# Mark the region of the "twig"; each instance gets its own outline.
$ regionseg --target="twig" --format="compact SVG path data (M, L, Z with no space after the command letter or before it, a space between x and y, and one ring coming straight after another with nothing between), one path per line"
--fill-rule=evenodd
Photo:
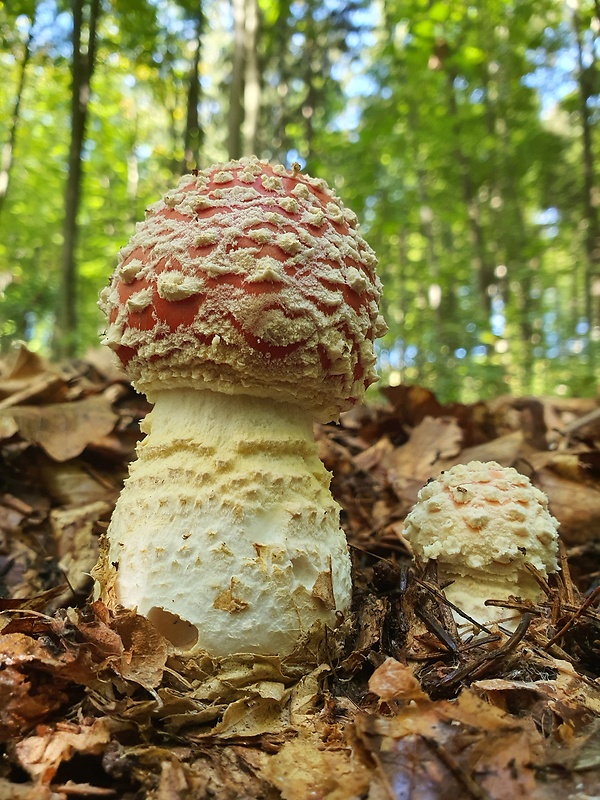
M445 630L442 625L430 615L425 612L421 609L415 607L415 612L420 619L424 622L428 630L434 634L448 649L451 653L458 654L459 650L459 647L448 631Z
M62 383L62 379L57 375L45 375L41 378L31 383L23 389L10 395L0 402L0 410L4 410L11 407L18 405L43 391L44 391L55 385Z
M458 683L472 673L475 678L480 675L495 663L506 657L510 652L514 650L524 637L528 629L531 622L531 614L525 614L518 627L504 645L490 653L486 653L475 661L458 668L453 672L441 679L440 684L445 687L450 687Z
M465 770L457 760L437 741L434 738L423 736L423 740L439 759L451 772L468 793L469 797L475 800L491 800L491 797L486 790L479 785Z
M586 599L579 609L575 612L565 624L548 642L544 647L547 648L557 643L558 641L586 611L600 595L600 586L598 586Z
M600 420L600 408L597 408L576 419L564 428L562 432L565 437L572 437L575 432L589 424Z
M441 591L431 584L415 577L417 584L428 591L439 600L443 602L462 617L482 631L489 635L492 635L492 631L488 628L473 618L468 615L457 606L446 598L442 591Z

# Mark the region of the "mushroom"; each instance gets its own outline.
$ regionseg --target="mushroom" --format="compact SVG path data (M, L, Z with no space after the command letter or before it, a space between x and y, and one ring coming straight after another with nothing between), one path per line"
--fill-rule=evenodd
M547 497L524 476L512 467L503 467L495 462L473 462L454 466L426 484L419 492L417 502L405 519L404 532L415 554L424 562L436 558L440 583L453 582L444 589L447 599L480 624L519 619L519 613L501 607L485 606L487 599L506 600L511 595L536 602L540 597L540 588L527 564L532 565L543 578L558 569L558 521L549 513ZM465 622L464 617L456 615L457 620Z
M151 207L121 255L109 285L101 294L100 305L109 320L105 343L117 353L136 389L146 395L154 407L142 424L143 440L115 508L95 574L98 595L111 607L122 605L148 617L180 653L190 655L203 651L216 658L238 653L285 656L324 635L351 606L351 567L347 544L329 487L331 476L319 459L312 423L331 421L361 400L367 387L376 380L373 340L387 330L378 308L381 292L374 253L357 232L355 216L323 181L251 157L214 166L181 178L176 188Z

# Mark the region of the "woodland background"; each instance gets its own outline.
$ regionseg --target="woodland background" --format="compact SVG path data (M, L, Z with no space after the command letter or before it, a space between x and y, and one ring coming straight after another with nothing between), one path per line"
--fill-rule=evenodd
M417 383L434 389L442 400L474 401L504 394L593 395L600 356L600 202L595 180L600 152L599 0L456 0L452 3L423 0L65 0L7 0L0 3L0 341L5 347L17 338L47 357L80 355L96 344L103 324L94 301L145 209L190 168L251 153L289 165L296 160L310 173L327 179L363 222L362 231L378 254L390 334L381 342L380 367L387 384Z

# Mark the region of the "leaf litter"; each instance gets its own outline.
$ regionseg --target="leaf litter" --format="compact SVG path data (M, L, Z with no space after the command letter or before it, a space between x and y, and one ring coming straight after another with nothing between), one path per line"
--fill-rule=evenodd
M97 797L160 800L212 798L416 800L597 797L600 777L600 403L590 399L504 397L488 403L444 405L422 387L399 386L383 389L381 401L344 413L340 425L315 426L321 457L333 474L332 486L354 559L355 593L352 615L344 622L346 649L325 648L319 665L307 673L295 662L250 656L215 661L207 657L181 660L149 621L131 611L112 612L91 597L91 569L139 436L139 422L150 408L113 364L97 352L80 361L52 366L22 347L0 364L0 739L4 754L0 776L0 798L54 800ZM401 529L422 484L450 466L477 458L516 467L548 494L552 512L561 522L561 573L539 581L544 596L540 602L504 601L524 614L515 632L494 624L469 640L461 640L434 566L415 564Z

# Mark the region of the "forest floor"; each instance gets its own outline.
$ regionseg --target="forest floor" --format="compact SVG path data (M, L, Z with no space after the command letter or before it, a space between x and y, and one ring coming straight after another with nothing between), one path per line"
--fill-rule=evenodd
M424 388L400 386L383 390L381 404L361 406L343 416L341 424L317 427L322 460L334 475L332 484L354 559L355 595L345 651L303 675L294 664L271 659L216 663L207 658L178 662L168 644L145 618L90 602L90 572L139 436L139 422L149 407L100 352L81 361L50 365L22 348L0 363L0 598L0 800L62 800L69 797L180 800L184 798L318 800L446 800L587 799L600 797L600 399L516 398L443 406ZM447 467L475 459L515 466L548 495L552 512L561 521L561 571L544 584L541 602L523 606L522 624L512 633L496 626L474 640L461 641L434 573L415 565L401 529L421 485Z

